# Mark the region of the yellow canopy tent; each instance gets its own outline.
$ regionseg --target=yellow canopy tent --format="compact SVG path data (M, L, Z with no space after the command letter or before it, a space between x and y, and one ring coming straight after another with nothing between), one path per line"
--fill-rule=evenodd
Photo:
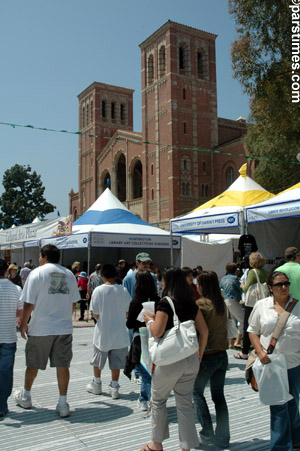
M245 233L245 227L244 208L253 204L257 204L266 200L271 199L274 195L266 190L246 175L247 167L245 163L239 170L240 176L226 191L207 202L201 205L188 214L171 220L171 231L178 233L191 233L195 232L210 233Z

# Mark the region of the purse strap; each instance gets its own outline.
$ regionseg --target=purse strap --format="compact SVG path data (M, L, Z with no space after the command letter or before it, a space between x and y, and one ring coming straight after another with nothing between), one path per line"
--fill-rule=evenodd
M253 268L254 271L256 276L257 282L258 286L259 284L259 288L261 291L261 283L258 276L257 272L255 268Z
M178 329L180 324L179 318L178 317L175 311L175 309L174 304L172 300L169 296L165 296L165 297L169 303L172 309L173 313L173 325L175 329Z
M272 354L273 352L279 337L283 330L286 324L291 312L298 301L297 299L292 299L294 300L290 303L289 303L284 312L280 315L275 328L269 345L267 351L268 354Z
M262 287L262 285L259 279L259 277L255 268L253 268L254 271L256 276L258 287L260 295L261 296L263 296Z

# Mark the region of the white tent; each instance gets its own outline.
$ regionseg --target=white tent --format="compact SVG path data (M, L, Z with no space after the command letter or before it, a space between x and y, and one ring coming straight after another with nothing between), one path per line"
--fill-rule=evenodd
M171 253L174 249L174 261L178 261L181 244L181 237L174 237L171 248L171 236L170 232L160 229L147 223L132 213L115 197L111 191L107 188L94 203L72 226L72 235L64 237L41 240L43 245L50 242L65 250L63 258L65 263L69 263L71 259L78 260L87 260L92 268L97 262L116 263L120 258L124 258L128 261L134 261L136 254L139 250L145 250L150 253L151 257L159 267L168 266L172 258Z
M244 213L245 207L272 198L274 195L266 190L246 175L246 164L241 167L239 177L228 189L218 196L198 207L188 214L171 220L171 229L173 233L189 233L193 232L208 233L246 233L246 227Z
M108 187L95 202L79 219L74 222L72 229L72 234L87 233L91 233L92 238L91 245L98 247L131 247L136 247L170 248L170 233L166 231L151 225L136 216L125 207L113 194ZM176 242L174 246L178 248L179 242ZM101 240L102 246L99 245Z
M258 246L268 257L279 258L283 256L285 248L292 246L300 247L300 183L299 183L280 193L271 199L266 201L246 208L246 220L248 224L248 232L255 235Z

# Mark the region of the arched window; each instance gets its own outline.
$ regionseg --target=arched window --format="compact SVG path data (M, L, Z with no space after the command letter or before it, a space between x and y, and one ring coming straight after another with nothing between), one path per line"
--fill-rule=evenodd
M203 53L200 51L198 51L197 54L197 70L199 78L203 78L204 74L204 70Z
M117 196L120 201L123 202L126 200L126 162L124 154L121 154L118 161L117 166Z
M133 190L132 188L133 199L140 198L142 197L143 193L142 171L142 164L140 160L138 160L135 164L133 169L132 176L132 184Z
M111 189L111 178L109 172L108 172L104 175L102 187L102 192L107 188Z
M204 160L202 163L202 170L205 175L207 171L207 169L206 163Z
M104 101L101 102L101 107L102 117L105 118L106 116L106 102Z
M209 194L208 189L208 184L202 184L202 197L203 197L207 198Z
M90 106L91 104L90 109L90 121L92 124L93 120L93 102L91 99L91 103Z
M120 106L120 120L123 121L125 120L125 106L126 105L122 104Z
M89 104L87 104L86 107L86 124L89 125Z
M187 125L185 121L183 123L183 128L184 134L187 134Z
M85 108L83 105L82 110L82 128L84 128L85 124Z
M77 219L77 210L78 209L74 208L73 213L73 221L74 223Z
M115 104L113 101L111 104L111 119L115 119Z
M154 166L152 162L151 167L151 175L155 174L154 173Z
M154 200L154 190L152 187L151 192L151 200Z
M197 70L197 74L199 79L208 79L209 71L208 54L207 49L202 48L197 51L196 55L197 61L196 59Z
M182 195L186 195L186 184L184 183L182 183Z
M152 82L153 84L154 76L154 60L153 55L151 55L148 57L147 68L147 78L148 84L149 86Z
M187 162L186 158L183 162L183 169L186 170L187 170Z
M184 70L185 68L185 49L183 45L182 44L179 48L179 69Z
M165 50L165 46L161 46L159 50L159 76L161 77L165 74L166 70L166 61Z
M234 168L231 166L229 166L226 170L226 188L228 188L234 181Z
M186 183L186 196L190 196L190 184L188 183Z
M183 88L183 100L186 100L186 88Z

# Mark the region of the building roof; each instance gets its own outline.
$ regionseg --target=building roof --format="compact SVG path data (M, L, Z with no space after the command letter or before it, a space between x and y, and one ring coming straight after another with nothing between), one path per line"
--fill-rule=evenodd
M93 82L86 88L77 96L79 100L80 100L91 91L98 88L99 89L103 88L105 89L109 89L113 91L117 91L126 92L130 94L134 93L134 90L132 89L127 88L109 84L98 82Z
M169 20L159 28L151 35L139 45L141 49L146 47L151 40L156 36L160 35L164 32L172 27L176 28L182 31L183 32L192 32L203 37L212 38L216 39L217 35L212 33L182 24Z

